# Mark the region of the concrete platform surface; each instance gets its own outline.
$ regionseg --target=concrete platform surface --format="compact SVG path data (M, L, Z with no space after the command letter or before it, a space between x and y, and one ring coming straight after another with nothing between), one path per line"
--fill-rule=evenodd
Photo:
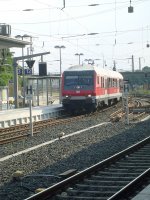
M147 187L142 190L139 194L135 196L132 200L150 200L150 185L147 186Z
M8 127L13 125L29 123L30 117L30 111L28 107L27 108L13 109L0 111L0 128L3 128ZM62 110L62 105L60 104L53 104L55 105L46 106L42 106L32 107L32 118L33 122L35 121L39 121L45 119L47 119L51 117L57 116L59 115L61 110Z

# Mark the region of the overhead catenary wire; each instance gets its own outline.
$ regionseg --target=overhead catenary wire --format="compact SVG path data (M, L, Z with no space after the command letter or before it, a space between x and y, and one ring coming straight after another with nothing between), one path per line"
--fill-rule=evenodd
M56 23L61 21L64 22L62 21L74 20L74 18L78 19L82 19L85 18L99 15L107 13L112 12L115 10L114 8L109 8L111 9L107 9L103 11L99 11L97 12L91 13L84 15L82 15L74 17L67 18L59 20L47 20L43 21L31 22L11 22L11 21L8 23L15 24L25 24L23 25L28 24L41 24L52 23ZM123 9L127 7L128 4L126 4L126 5L118 7L115 9L118 10ZM137 3L138 1L137 5L139 3L143 3L145 1L150 1L150 0L138 0ZM59 10L58 7L57 9Z

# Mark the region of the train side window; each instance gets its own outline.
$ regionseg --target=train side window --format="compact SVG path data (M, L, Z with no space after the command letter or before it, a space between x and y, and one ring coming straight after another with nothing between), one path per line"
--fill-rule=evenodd
M111 89L112 85L112 79L110 78L109 86Z
M115 79L113 79L113 87L116 87L117 85L117 80Z
M119 79L119 86L121 91L123 91L123 80L121 79Z
M119 79L117 79L117 87L119 87Z
M104 77L101 77L101 82L102 80L101 84L101 87L104 88Z
M97 76L97 83L99 86L99 76Z
M114 79L114 87L118 86L117 85L117 81L118 80Z
M112 87L111 86L111 78L108 78L108 88Z
M108 82L106 77L105 82L105 88L108 88Z

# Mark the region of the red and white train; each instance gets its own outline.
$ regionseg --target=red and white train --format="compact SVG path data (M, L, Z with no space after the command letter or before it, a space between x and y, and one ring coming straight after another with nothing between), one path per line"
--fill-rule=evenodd
M62 81L61 85L62 89L62 103L64 108L68 111L72 112L84 110L89 111L93 111L97 109L97 107L104 105L104 104L109 105L120 100L122 97L122 92L123 76L118 72L105 69L91 65L77 65L69 68L63 72L62 77Z

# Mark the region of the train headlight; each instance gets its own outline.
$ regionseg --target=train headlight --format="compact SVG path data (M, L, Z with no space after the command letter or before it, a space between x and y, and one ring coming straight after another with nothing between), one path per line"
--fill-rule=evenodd
M89 94L88 97L91 97L91 94Z
M70 99L72 97L70 95L66 95L65 97L66 99Z

